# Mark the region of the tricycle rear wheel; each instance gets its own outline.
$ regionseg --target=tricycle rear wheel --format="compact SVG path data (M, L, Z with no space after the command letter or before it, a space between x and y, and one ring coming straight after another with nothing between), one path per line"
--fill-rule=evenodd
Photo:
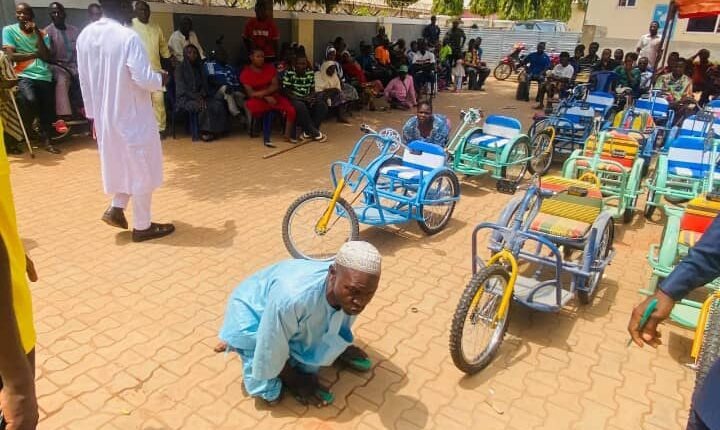
M530 149L526 141L522 140L518 140L513 143L508 153L508 157L506 161L508 165L502 168L501 173L504 179L506 179L516 183L523 179L530 160L526 161L522 163L518 163L517 160L527 159L530 153Z
M446 203L434 205L422 205L418 209L423 218L417 221L419 226L426 234L431 235L436 234L445 228L451 217L457 201L452 201ZM449 171L442 171L433 177L421 197L421 201L446 199L458 196L460 188L458 179L454 174Z
M473 276L463 293L457 307L454 315L450 333L449 346L451 356L456 367L467 374L474 374L484 369L492 360L500 347L509 323L509 308L502 318L496 321L496 315L510 276L505 267L496 264L484 268ZM480 346L479 352L470 352L466 350L469 342L474 346ZM483 330L482 338L479 345L477 330Z
M614 239L614 226L612 218L608 218L596 241L595 255L593 256L594 262L598 262L604 260L610 253ZM580 304L587 305L591 303L594 294L604 274L604 270L600 270L591 274L586 281L588 285L588 289L576 289L576 295ZM588 250L589 242L584 249Z
M331 203L333 193L329 191L314 191L301 196L290 205L283 219L282 234L284 243L289 253L295 258L323 261L333 260L342 243L359 239L359 222L355 211L345 199L339 198L327 226L327 231L321 234L317 232L315 226Z

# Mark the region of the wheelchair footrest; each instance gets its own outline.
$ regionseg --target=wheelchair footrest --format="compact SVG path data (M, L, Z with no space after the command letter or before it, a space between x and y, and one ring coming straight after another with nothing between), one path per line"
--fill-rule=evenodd
M558 311L570 301L573 297L572 293L563 289L560 290L560 302L558 305L557 296L557 285L553 283L548 283L538 289L540 282L533 278L518 276L514 289L514 293L516 300L529 307L541 311Z

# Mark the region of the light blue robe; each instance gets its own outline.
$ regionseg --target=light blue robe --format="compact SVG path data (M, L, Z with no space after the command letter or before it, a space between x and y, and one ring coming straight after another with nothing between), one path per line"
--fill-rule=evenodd
M225 318L219 337L240 354L243 361L244 383L249 395L262 397L266 400L275 400L280 395L281 383L278 376L287 362L304 372L315 373L322 366L330 366L353 341L351 326L355 318L329 305L326 298L326 280L331 263L302 260L287 260L261 270L245 280L233 291L227 306Z

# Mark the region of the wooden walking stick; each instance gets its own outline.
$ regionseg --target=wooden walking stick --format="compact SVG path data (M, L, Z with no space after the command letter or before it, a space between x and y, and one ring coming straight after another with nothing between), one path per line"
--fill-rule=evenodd
M21 116L14 94L11 91L10 96L11 100L17 116L21 127L26 144L30 153L31 158L35 158L35 154L34 154L32 146L27 134L24 123Z
M300 147L309 143L313 142L312 140L308 140L308 141L301 142L294 145L290 147L272 152L263 156L262 159L268 159L287 152Z

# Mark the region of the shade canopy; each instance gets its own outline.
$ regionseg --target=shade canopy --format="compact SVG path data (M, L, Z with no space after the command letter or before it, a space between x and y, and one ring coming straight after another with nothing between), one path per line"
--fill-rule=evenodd
M679 18L697 18L711 16L720 14L720 0L675 0L675 5L677 8Z

